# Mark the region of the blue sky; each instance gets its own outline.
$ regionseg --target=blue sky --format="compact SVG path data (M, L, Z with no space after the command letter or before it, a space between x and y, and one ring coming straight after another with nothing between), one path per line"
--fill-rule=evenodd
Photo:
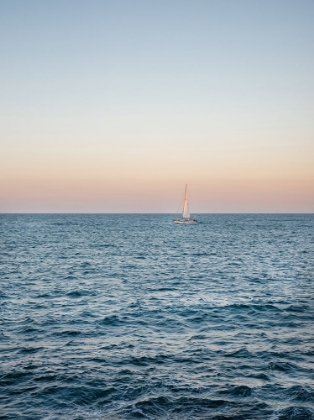
M2 78L13 97L9 95L10 105L16 108L20 94L25 94L23 105L35 106L42 103L43 95L48 94L46 111L55 111L54 107L72 105L74 113L80 105L86 113L86 104L93 106L90 112L100 112L100 107L107 112L206 112L214 106L242 106L257 103L263 110L270 99L285 107L289 95L304 96L313 88L313 2L309 1L138 1L51 1L13 1L1 2L1 26ZM310 95L307 99L309 105L312 99ZM62 90L59 98L57 89Z

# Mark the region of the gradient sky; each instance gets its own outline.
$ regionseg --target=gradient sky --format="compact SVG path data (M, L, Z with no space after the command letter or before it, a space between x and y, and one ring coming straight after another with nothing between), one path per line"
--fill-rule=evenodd
M181 203L185 182L189 185L191 212L314 212L314 0L215 0L157 0L98 0L58 0L48 1L0 0L0 212L176 212Z

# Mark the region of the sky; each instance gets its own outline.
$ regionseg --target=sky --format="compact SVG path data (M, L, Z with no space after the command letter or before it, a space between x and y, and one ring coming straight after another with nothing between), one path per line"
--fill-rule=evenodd
M192 213L314 212L314 0L109 0L0 0L0 213L49 212L107 213L176 212L181 208L184 186L188 183L190 207Z

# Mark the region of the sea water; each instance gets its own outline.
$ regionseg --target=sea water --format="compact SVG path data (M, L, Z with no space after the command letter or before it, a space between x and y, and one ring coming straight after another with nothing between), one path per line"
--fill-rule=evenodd
M134 215L102 214L92 215L1 215L0 222L0 419L80 420L125 419L314 419L314 287L313 280L314 216L293 214L271 215L199 215L198 225L177 225L173 223L173 215L142 214Z

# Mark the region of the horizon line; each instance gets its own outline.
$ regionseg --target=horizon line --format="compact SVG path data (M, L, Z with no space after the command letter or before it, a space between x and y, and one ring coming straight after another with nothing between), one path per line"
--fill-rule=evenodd
M119 212L0 212L0 215L176 215L182 213L172 212ZM232 215L283 215L287 214L296 215L302 214L303 215L314 215L314 211L312 212L211 212L193 213L193 215L217 215L221 214Z

